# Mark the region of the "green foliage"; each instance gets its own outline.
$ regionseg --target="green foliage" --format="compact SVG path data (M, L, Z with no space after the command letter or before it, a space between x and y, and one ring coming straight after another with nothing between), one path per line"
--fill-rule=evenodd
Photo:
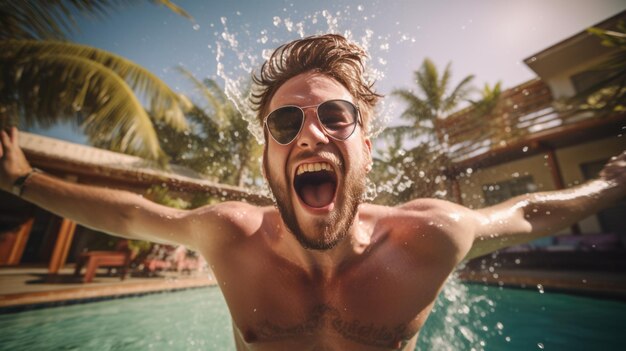
M444 170L449 166L449 160L446 154L447 149L446 136L437 135L436 128L438 121L457 107L469 92L473 74L466 77L450 90L451 70L450 62L441 75L432 60L425 58L419 70L415 72L416 92L406 89L396 89L392 93L408 105L400 117L409 123L404 125L389 127L380 136L380 140L386 143L386 149L380 150L381 158L375 159L372 177L374 183L378 185L379 193L376 202L388 204L396 204L420 197L445 197L447 193L443 191L439 192L445 178Z
M105 17L113 10L118 9L127 4L138 3L134 0L48 0L44 1L22 0L18 1L6 0L0 0L0 18L2 19L0 29L0 40L11 39L65 40L67 34L78 30L75 14L96 19L101 19ZM172 11L191 20L194 20L185 10L168 0L152 0L153 3L164 5Z
M261 180L259 161L262 155L262 148L248 129L248 123L242 116L220 87L213 80L207 79L202 82L180 67L180 72L188 78L196 87L204 101L200 103L196 103L187 116L190 127L189 131L181 132L176 130L163 123L157 123L157 131L163 143L164 150L174 163L188 167L212 178L217 182L240 186L258 184Z
M0 105L23 117L26 125L38 124L45 127L64 119L80 123L94 145L157 160L163 155L151 119L134 93L139 94L150 108L152 119L168 124L178 130L184 130L186 126L182 109L188 108L188 103L157 77L142 67L126 59L96 48L65 42L22 40L2 40L0 44L0 75L2 82L0 86Z
M186 209L190 208L190 203L180 198L176 198L171 196L169 191L167 187L161 186L153 186L146 191L146 198L148 198L152 201L169 207L180 209Z
M614 30L610 30L598 28L588 28L589 33L596 36L601 40L601 44L614 49L614 53L605 61L591 68L595 75L602 78L583 91L578 92L575 96L562 103L564 109L589 110L601 113L622 112L626 110L626 22L620 21Z
M164 164L166 160L158 142L151 118L170 125L177 130L185 130L184 109L188 107L188 101L174 92L157 77L142 67L122 57L91 47L49 39L63 40L66 33L77 29L74 13L99 17L127 1L57 0L53 1L0 1L0 107L0 127L5 128L9 124L15 124L17 119L23 119L26 126L37 124L46 127L63 120L80 125L94 145L132 154L159 161ZM163 4L179 14L187 15L169 0L154 1ZM144 102L149 115L140 101Z
M409 105L400 117L412 123L413 127L423 128L425 124L431 129L430 125L438 118L443 118L445 114L451 112L465 97L469 93L470 84L474 77L473 75L467 76L450 91L449 87L451 76L451 65L449 62L441 76L435 65L430 59L425 58L419 70L414 73L418 90L417 93L406 89L396 89L391 94L399 97Z
M480 92L481 96L481 100L468 100L471 104L477 116L482 118L483 117L490 114L494 110L498 103L502 92L501 89L501 82L499 81L491 88L487 82L484 87Z

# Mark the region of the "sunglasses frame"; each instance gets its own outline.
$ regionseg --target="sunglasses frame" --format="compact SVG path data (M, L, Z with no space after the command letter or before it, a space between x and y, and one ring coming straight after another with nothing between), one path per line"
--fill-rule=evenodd
M306 117L305 109L316 108L316 117L325 135L330 138L339 141L345 141L353 135L356 129L357 124L362 127L362 119L359 107L350 101L342 99L330 99L319 104L306 106L286 105L281 106L269 112L263 120L263 124L264 128L267 128L268 133L275 142L284 146L291 144L300 134L306 121ZM356 122L353 129L349 135L343 139L335 137L329 133L326 127L321 120L318 112L320 106L326 103L335 101L346 102L354 107L357 113ZM272 133L267 123L269 117L273 113L280 109L284 108L286 107L294 107L299 109L302 114L302 121L299 130L291 140L286 143L282 143L277 140Z

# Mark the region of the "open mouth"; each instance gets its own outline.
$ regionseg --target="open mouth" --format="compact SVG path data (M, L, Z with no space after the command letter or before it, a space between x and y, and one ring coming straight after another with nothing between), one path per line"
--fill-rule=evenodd
M323 208L329 205L333 202L335 196L337 183L337 177L333 168L329 163L323 162L302 164L298 166L294 180L294 187L296 192L303 203L313 208Z

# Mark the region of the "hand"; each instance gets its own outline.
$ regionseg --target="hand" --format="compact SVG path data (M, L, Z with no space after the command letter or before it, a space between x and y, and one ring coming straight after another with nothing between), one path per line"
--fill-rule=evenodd
M622 196L626 196L626 150L619 155L611 158L599 173L599 178L607 182L611 185L621 190Z
M7 191L10 191L12 186L16 179L30 172L32 169L18 144L18 128L12 127L8 134L5 130L0 130L0 189Z

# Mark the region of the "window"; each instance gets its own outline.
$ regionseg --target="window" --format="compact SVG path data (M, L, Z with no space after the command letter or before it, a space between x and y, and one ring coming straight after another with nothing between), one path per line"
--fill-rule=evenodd
M622 235L624 239L622 240L626 240L626 222L623 220L626 213L626 200L623 199L612 207L606 209L598 213L597 216L601 229L605 233L614 233ZM596 178L601 170L609 159L605 159L603 160L595 161L581 164L580 166L586 180Z
M484 184L482 188L483 190L483 194L486 206L494 205L501 202L518 195L520 195L536 191L537 187L532 176L521 177L512 179L501 182L490 184Z

